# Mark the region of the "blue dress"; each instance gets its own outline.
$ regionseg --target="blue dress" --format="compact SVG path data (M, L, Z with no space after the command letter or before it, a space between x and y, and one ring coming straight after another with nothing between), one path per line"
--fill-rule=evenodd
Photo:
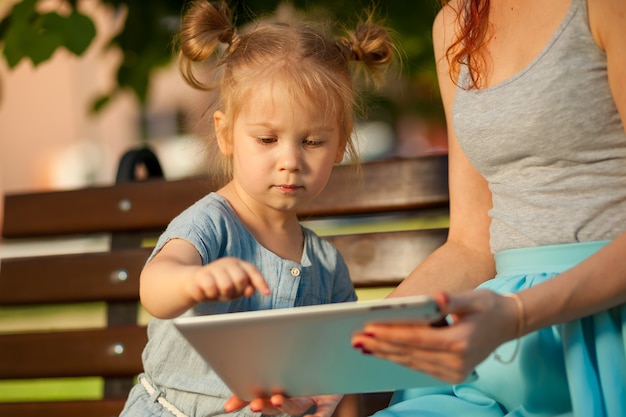
M355 301L356 295L346 264L337 249L309 229L303 228L305 242L300 262L281 258L257 242L223 197L215 193L210 193L185 210L172 221L155 246L152 257L171 239L184 239L195 247L205 264L222 257L233 256L255 264L273 290L268 298L259 294L226 302L204 302L187 311L184 315L227 314L233 312L285 308L300 306ZM172 321L152 318L148 326L148 342L142 355L144 371L139 377L138 383L132 388L121 416L125 417L172 416L201 416L205 417L230 415L257 417L262 415L245 408L235 413L226 413L223 409L225 402L232 394L226 385L174 327Z
M626 307L621 306L586 318L543 329L520 338L520 352L510 364L495 360L495 352L476 368L478 377L475 381L459 385L396 391L390 407L377 413L375 417L441 417L445 416L492 417L512 416L521 417L573 416L585 417L626 417ZM509 250L498 253L496 257L498 276L480 286L501 293L516 292L540 283L579 262L603 246L606 242L582 243ZM504 361L513 355L517 341L511 341L499 347L496 352Z

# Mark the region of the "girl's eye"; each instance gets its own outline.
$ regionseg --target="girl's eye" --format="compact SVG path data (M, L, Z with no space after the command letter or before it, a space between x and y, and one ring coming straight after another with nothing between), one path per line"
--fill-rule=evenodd
M307 139L302 141L305 146L311 147L314 147L321 146L323 142L324 141L313 139Z
M276 140L275 138L271 137L258 137L257 139L260 143L265 144L271 144L275 142Z

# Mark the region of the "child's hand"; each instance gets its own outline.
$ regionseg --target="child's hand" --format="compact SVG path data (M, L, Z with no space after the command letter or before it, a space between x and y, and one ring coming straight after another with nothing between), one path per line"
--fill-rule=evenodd
M307 414L303 417L331 417L343 395L325 395L310 397L294 397L292 398L277 394L267 399L255 399L248 403L234 396L228 399L225 404L224 408L226 412L231 412L239 410L250 404L250 409L254 412L261 412L266 415L287 414L294 416L300 416L314 406L315 407L311 414Z
M270 294L270 290L268 285L259 271L253 264L234 257L224 257L200 268L192 275L191 282L186 286L186 290L194 301L198 302L207 301L227 301L241 297L251 297L257 289L261 294L266 296Z

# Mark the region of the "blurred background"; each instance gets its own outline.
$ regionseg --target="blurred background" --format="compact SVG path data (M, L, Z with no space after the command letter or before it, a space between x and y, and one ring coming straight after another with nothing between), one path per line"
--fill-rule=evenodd
M166 178L172 179L205 173L208 168L203 138L203 112L207 108L206 93L194 91L180 79L174 63L174 38L185 2L181 0L22 0L0 0L0 194L113 184L119 158L127 150L146 145L156 152L162 164ZM373 3L382 22L393 30L401 53L401 64L389 73L386 88L367 94L370 111L358 124L363 160L446 152L446 137L435 72L431 41L431 25L439 6L439 0L379 0L375 2L356 0L232 0L237 24L242 26L259 15L304 13L315 18L334 20L351 29Z

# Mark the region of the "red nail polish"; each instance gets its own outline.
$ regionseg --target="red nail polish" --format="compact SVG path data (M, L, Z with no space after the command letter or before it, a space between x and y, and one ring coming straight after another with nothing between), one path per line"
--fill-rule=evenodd
M358 343L353 344L353 348L357 349L361 349L363 346L364 345L360 342L356 342Z
M361 349L362 354L369 355L373 354L372 353L371 351L364 348Z
M375 336L375 334L371 332L365 332L364 334L369 337L374 338Z
M449 294L446 292L441 292L440 295L444 305L447 305L449 303L450 299Z

